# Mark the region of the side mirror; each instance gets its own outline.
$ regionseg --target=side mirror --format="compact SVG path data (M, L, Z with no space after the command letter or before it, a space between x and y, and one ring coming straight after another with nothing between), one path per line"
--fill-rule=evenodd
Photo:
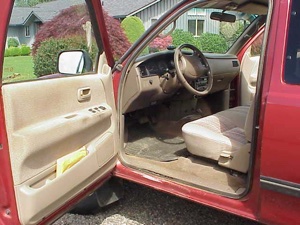
M236 20L236 16L234 15L222 12L212 12L210 15L210 19L215 20L222 22L225 21L223 22L227 22L234 23Z
M85 72L88 72L92 71L92 61L88 53L82 50L73 50L71 51L63 51L59 53L58 58L58 72L62 74L66 74L73 75L81 74Z

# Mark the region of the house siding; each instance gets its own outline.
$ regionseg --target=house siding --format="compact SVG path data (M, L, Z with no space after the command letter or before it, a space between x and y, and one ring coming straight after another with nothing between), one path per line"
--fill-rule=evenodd
M23 44L31 47L34 41L35 35L35 24L33 23L29 25L30 36L26 37L25 34L25 26L22 25L18 26L10 26L8 30L7 39L7 40L10 38L15 38L20 42L18 43Z
M8 30L7 39L11 38L15 38L20 42L19 38L20 36L20 30L24 27L22 26L10 26Z
M205 33L207 32L212 33L219 34L220 23L221 22L217 21L210 20L210 16L211 12L216 10L208 9L202 14L204 15L189 15L189 13L188 12L183 14L177 21L176 25L176 29L181 29L185 31L188 31L188 20L196 19L205 21L204 22L204 27L203 32ZM143 21L145 29L148 29L152 24L151 20L153 19L157 19L172 7L179 2L181 1L179 0L170 0L166 1L161 1L133 15L138 17Z
M134 15L138 17L143 21L145 29L147 29L152 25L151 23L151 19L160 19L158 18L176 4L182 0L169 0L167 1L161 1L147 8L142 11L135 14Z
M36 25L39 20L34 16L27 21L26 22L25 24L13 26L9 26L7 37L7 41L10 38L15 38L20 42L18 43L23 44L31 47L34 42L35 38L35 35L37 31L37 27ZM28 26L30 35L28 36L25 35L25 30L27 25Z

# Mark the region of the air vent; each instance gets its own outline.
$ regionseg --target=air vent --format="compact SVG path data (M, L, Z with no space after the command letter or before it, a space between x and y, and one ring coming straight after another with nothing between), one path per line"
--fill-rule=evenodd
M140 65L142 66L139 66L140 72L142 77L146 77L148 75L146 67L144 65Z

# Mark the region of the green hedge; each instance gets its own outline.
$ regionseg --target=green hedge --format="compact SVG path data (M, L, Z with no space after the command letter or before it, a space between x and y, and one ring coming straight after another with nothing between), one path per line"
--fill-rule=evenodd
M21 45L21 56L25 56L30 55L31 51L31 48L30 47L25 45Z
M31 51L30 47L29 47L25 45L21 45L20 47L10 47L5 50L5 52L4 56L7 57L21 56L25 56L30 55Z
M34 74L38 77L45 75L53 74L57 73L57 65L58 55L61 51L66 50L79 50L77 49L88 51L85 38L77 36L72 37L60 39L55 39L51 38L46 40L41 43L33 59L34 63ZM96 44L93 44L91 56L91 59L95 59L98 50L97 49Z
M172 44L176 47L177 47L182 44L188 43L193 45L197 47L199 49L204 52L223 53L224 53L228 50L228 46L225 39L222 35L209 33L204 33L199 37L194 37L192 33L180 29L176 29L172 34L173 41Z
M183 44L191 44L195 46L200 49L201 49L201 46L199 40L193 36L193 34L187 31L185 31L180 29L176 29L171 35L173 40L172 43L175 47L177 47Z
M7 49L6 48L5 55L5 56L10 57L16 56L20 56L21 54L21 49L18 47L11 47Z
M201 50L204 52L221 53L225 53L228 49L228 47L225 39L222 35L209 33L204 33L198 38L201 44L202 48Z

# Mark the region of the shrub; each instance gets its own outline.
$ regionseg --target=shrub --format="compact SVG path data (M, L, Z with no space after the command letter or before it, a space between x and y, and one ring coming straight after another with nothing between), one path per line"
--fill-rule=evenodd
M202 47L202 51L205 52L221 53L225 53L227 51L228 47L225 39L222 35L209 33L204 33L198 38L200 42Z
M201 49L201 46L199 41L194 37L192 33L180 29L176 29L172 34L172 38L173 40L172 44L176 47L180 46L180 45L188 43L193 45L200 49Z
M59 52L65 50L69 50L80 49L88 51L88 49L85 38L78 36L73 36L73 37L58 39L51 38L44 41L41 44L33 58L34 64L34 74L38 77L45 75L53 74L58 72L57 69L57 61ZM95 46L92 50L91 57L95 57L98 51Z
M6 57L21 56L25 56L29 55L31 51L30 47L26 46L27 45L23 45L19 47L10 47L6 49L5 50L4 56Z
M172 44L172 37L170 36L162 37L164 36L160 36L156 37L149 45L149 47L153 53L153 51L156 52L154 51L164 50L169 46Z
M19 41L15 38L9 38L8 41L7 45L8 43L8 48L11 47L18 47L19 45Z
M6 50L6 55L9 57L17 56L21 55L21 49L18 47L11 47L7 49Z
M90 21L89 15L85 5L76 5L61 11L58 15L54 17L51 21L44 23L36 35L35 40L33 44L32 54L35 55L38 49L42 42L50 38L60 39L65 38L76 36L86 37L85 31L83 30L82 25L89 21ZM130 44L127 39L120 25L119 21L110 16L104 11L104 17L107 27L108 34L111 46L112 51L115 58L120 58L130 46Z
M23 1L23 0L21 1L16 1L16 6L21 7L31 7L36 5L42 2L46 2L42 0L29 0Z
M239 21L234 22L236 23L221 22L220 25L220 33L222 34L226 41L228 47L232 46L232 45L237 39L240 36L244 29L244 25L243 22Z
M104 17L105 21L111 48L113 55L115 59L119 59L129 48L131 45L126 36L121 26L120 22L107 14L108 13L104 11Z
M122 21L121 26L123 29L128 39L131 44L135 42L139 37L141 37L145 30L143 23L141 19L135 16L131 16L127 17Z
M21 56L25 56L30 55L31 51L30 47L25 45L21 45L20 50L20 54Z

